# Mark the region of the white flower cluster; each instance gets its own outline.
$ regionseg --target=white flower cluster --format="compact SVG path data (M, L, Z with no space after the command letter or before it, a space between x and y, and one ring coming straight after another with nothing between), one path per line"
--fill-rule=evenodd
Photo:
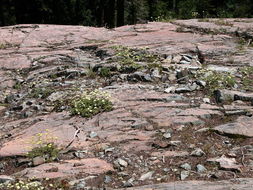
M29 182L19 181L15 183L13 183L13 184L9 182L7 183L0 184L0 189L6 190L10 189L23 190L43 190L45 189L41 183L39 182Z
M106 92L101 91L97 89L96 90L89 92L84 92L80 97L73 101L72 114L76 115L80 115L84 117L91 117L91 116L104 111L110 111L112 108L112 102L109 100L111 99L110 95Z

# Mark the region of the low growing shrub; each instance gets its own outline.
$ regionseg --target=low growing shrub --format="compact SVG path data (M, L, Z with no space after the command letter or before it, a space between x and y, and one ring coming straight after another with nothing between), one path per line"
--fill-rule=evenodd
M214 91L215 90L229 88L229 89L234 87L236 83L236 79L235 78L232 74L228 73L224 73L213 71L206 69L202 69L198 71L196 76L198 77L196 78L203 80L207 83L207 87L210 91Z
M30 158L40 157L44 157L46 162L50 162L56 159L57 158L60 151L60 148L56 145L54 141L58 138L53 136L52 136L49 131L50 130L45 130L47 131L43 133L39 133L32 137L31 141L28 143L32 145L32 149L27 153L27 156Z
M108 93L97 90L96 90L89 92L85 92L79 97L73 100L72 104L71 113L74 115L79 115L83 117L90 117L99 113L103 112L110 111L113 109L113 105L110 99L110 97Z

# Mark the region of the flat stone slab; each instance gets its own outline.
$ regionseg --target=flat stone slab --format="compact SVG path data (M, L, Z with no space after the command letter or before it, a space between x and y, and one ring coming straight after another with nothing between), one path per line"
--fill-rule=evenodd
M251 117L242 116L238 118L234 123L230 123L218 126L213 129L218 132L218 133L230 135L234 136L238 136L253 137L253 118Z
M232 101L230 100L234 101L236 100L249 101L253 101L253 93L245 93L238 91L224 89L222 90L218 90L215 95L215 98L219 101L221 102L226 101Z
M120 143L121 148L130 151L146 151L151 149L150 142L152 142L156 133L156 130L148 131L144 130L150 127L152 122L156 124L159 128L175 127L179 125L192 125L197 126L204 125L203 118L209 118L213 115L219 115L222 113L215 110L201 109L197 108L193 109L187 101L183 102L166 102L166 99L175 95L148 90L139 89L137 90L113 89L109 91L112 95L112 98L115 103L114 110L110 112L106 112L89 119L78 117L71 117L68 112L52 113L32 119L25 119L19 123L14 121L3 125L2 128L12 134L12 139L4 143L0 149L0 157L22 155L24 155L34 147L35 143L31 141L41 133L45 136L46 132L48 136L57 138L53 142L64 149L72 140L77 129L81 129L79 135L71 145L72 148L81 149L90 149L93 145L99 143L102 138L109 143ZM92 132L97 132L97 138L90 140L88 135Z
M58 147L63 147L67 145L72 140L76 130L71 124L71 120L68 113L63 112L61 113L53 113L40 118L38 121L33 123L34 124L24 123L23 126L27 125L25 130L20 131L14 130L10 133L13 134L13 140L9 141L2 146L0 150L0 157L20 155L24 155L29 151L36 145L36 141L38 141L38 134L42 134L46 138L50 138L56 144L60 146ZM83 143L87 143L85 134L81 132L80 137ZM69 120L64 122L67 118Z
M105 44L110 40L110 44L114 44L135 47L148 47L153 50L162 54L175 54L185 52L185 50L195 50L195 44L199 45L205 54L212 54L212 52L218 52L222 55L222 52L234 52L236 47L229 42L229 36L218 34L212 37L211 35L185 32L177 32L177 28L183 25L183 26L193 28L218 30L225 27L228 33L235 32L239 27L239 32L242 33L246 31L250 34L250 27L252 27L252 23L246 22L234 22L231 20L227 20L233 23L233 27L216 25L215 20L211 20L208 22L200 22L196 19L192 19L190 20L178 20L173 23L155 22L151 22L147 24L140 24L133 26L124 26L110 30L103 28L99 28L80 26L43 25L21 25L5 27L1 27L0 34L1 38L0 43L5 44L9 44L12 46L0 50L0 68L15 69L29 68L32 64L34 60L43 59L45 55L50 57L50 52L52 51L52 47L58 51L64 51L61 53L54 52L51 57L57 55L58 58L61 55L74 56L74 50L69 50L71 49L80 46L92 44ZM250 63L252 60L251 55L238 57L234 60ZM220 59L220 55L216 57ZM244 60L244 57L249 57Z
M113 166L105 161L95 158L87 158L89 159L73 160L69 160L65 161L62 163L48 163L32 168L27 168L24 170L13 175L16 176L20 176L24 177L40 179L43 178L65 178L83 174L94 175L102 174L110 171L114 171Z
M209 162L218 163L221 169L228 170L237 171L241 172L242 165L240 165L236 162L235 158L228 158L224 156L222 156L218 158L213 158L206 160Z
M176 182L166 183L160 184L143 186L139 187L127 188L127 190L233 190L252 190L253 184L253 179L251 178L237 178L239 179L226 180L213 182L203 181L196 181Z
M65 112L59 113L52 113L42 117L38 117L37 122L31 123L24 119L23 125L13 122L2 127L5 128L17 128L9 132L13 135L11 140L3 144L0 150L0 157L24 155L36 146L36 141L38 141L38 135L41 134L45 137L54 138L52 141L60 147L63 148L67 146L73 139L77 129L80 129L78 136L71 145L72 148L79 149L92 149L94 144L100 143L100 139L104 139L109 143L117 142L121 143L126 149L147 150L151 148L148 144L152 139L152 136L156 133L153 131L144 131L140 129L149 125L145 119L134 117L133 114L126 110L122 109L116 109L110 112L106 112L89 120L78 117L69 117L69 113ZM99 135L95 138L90 140L89 135L93 131ZM46 142L49 140L43 140Z

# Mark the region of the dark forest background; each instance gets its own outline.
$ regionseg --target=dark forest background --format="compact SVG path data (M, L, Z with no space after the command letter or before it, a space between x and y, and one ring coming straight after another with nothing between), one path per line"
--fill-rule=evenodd
M35 23L48 24L81 25L114 27L129 24L144 23L148 21L164 21L175 18L179 19L200 18L213 18L236 17L253 17L253 0L0 0L0 26L19 24L25 24Z

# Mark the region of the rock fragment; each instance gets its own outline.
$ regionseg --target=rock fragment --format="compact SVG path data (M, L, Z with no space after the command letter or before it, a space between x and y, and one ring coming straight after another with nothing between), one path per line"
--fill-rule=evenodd
M207 170L203 165L199 164L196 166L196 168L198 173L202 173L207 171Z
M230 136L239 137L253 137L253 127L252 129L253 122L253 118L251 117L244 116L240 116L237 120L232 123L228 123L226 124L220 125L214 128L214 130L221 134Z
M196 148L196 149L192 151L190 155L193 156L200 157L204 155L205 155L205 153L202 149L198 148Z
M0 175L0 185L2 183L11 182L15 180L13 177L5 175Z
M114 162L120 166L125 167L129 166L128 165L128 163L124 160L120 158L119 158Z
M215 158L208 159L207 161L209 162L218 163L220 168L226 170L230 170L234 171L241 172L241 170L242 166L237 164L236 160L234 159L236 158L227 158L227 157L223 155L223 156Z
M189 173L191 172L187 171L183 170L185 171L181 171L180 175L180 179L183 180L184 180L191 174Z
M149 171L151 172L148 172L142 175L141 176L139 179L140 181L144 181L148 179L151 179L154 173L154 171Z
M186 170L191 170L191 165L187 163L183 164L180 166L180 167Z
M39 156L37 157L36 157L32 159L33 165L33 166L37 166L45 163L45 158L43 157Z

